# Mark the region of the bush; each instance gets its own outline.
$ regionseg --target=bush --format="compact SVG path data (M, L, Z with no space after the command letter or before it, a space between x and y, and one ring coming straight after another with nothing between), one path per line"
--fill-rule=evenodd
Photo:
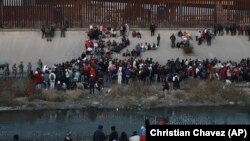
M0 78L0 82L2 85L0 87L0 93L4 92L10 94L8 95L13 95L15 97L28 97L29 100L31 100L33 99L35 94L40 93L40 91L36 89L36 86L34 81L27 78L20 79L16 79L8 78L9 79Z
M135 81L132 82L128 84L130 85L126 86L122 85L116 85L118 84L112 85L112 87L111 94L112 98L118 98L124 96L134 96L139 98L142 97L147 97L152 96L158 94L159 94L159 89L156 87L151 85L145 86L143 82Z
M40 97L40 99L47 101L56 102L62 102L66 100L66 98L64 94L59 94L58 91L54 90L46 90L48 91L43 91L43 92Z
M216 80L212 81L193 80L190 85L189 89L188 90L189 94L188 98L190 101L197 102L203 102L222 103L228 103L229 101L240 102L249 102L249 97L244 90L241 89L236 87L235 85L227 86L228 87L223 86L221 82Z
M20 106L20 103L17 101L16 101L14 96L7 93L2 94L4 93L2 93L0 96L0 106L8 106L6 107Z

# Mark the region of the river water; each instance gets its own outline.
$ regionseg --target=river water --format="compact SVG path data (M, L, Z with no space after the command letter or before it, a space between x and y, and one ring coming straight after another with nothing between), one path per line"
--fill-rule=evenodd
M129 136L131 135L133 131L138 131L143 124L145 119L149 119L151 124L158 124L159 119L168 117L170 121L170 124L238 124L250 124L250 107L248 106L243 107L239 106L231 106L209 107L184 107L166 108L162 108L151 110L130 110L108 109L102 109L90 108L78 110L71 109L69 110L48 110L26 111L4 111L0 112L0 141L2 140L6 141L10 140L14 134L19 134L20 139L30 140L51 141L62 141L64 136L69 131L73 132L73 137L78 140L88 140L92 138L93 133L101 123L104 127L104 133L110 133L110 127L114 125L116 126L118 132L126 131Z

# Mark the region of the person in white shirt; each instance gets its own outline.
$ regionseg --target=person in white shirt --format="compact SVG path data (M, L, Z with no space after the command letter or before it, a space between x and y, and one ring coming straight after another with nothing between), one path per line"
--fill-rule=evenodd
M137 133L137 131L134 131L133 134L129 139L129 141L140 141L140 137Z
M122 67L119 67L117 74L118 78L118 84L122 84Z

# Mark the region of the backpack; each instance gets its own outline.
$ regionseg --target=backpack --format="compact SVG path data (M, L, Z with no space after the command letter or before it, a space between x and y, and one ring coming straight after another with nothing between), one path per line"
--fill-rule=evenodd
M55 78L53 74L52 74L50 78L53 82Z

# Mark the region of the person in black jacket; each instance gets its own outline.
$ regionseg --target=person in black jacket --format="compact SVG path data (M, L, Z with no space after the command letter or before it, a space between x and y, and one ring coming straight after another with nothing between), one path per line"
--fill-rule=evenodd
M100 125L98 126L98 130L95 131L93 137L93 141L105 141L106 139L106 137L103 131L103 127L104 126Z
M64 141L73 141L72 138L72 133L70 132L68 132L64 139Z
M109 136L109 140L107 141L115 141L113 140L118 141L118 132L116 131L116 127L114 126L111 127L111 132Z
M169 85L167 81L168 80L165 80L163 86L164 97L167 98L167 97L169 90Z
M174 34L172 34L170 38L171 42L171 47L174 48L175 46L175 44L176 38Z
M154 23L153 22L150 26L151 36L154 36L155 32L155 29L156 27Z
M92 94L93 93L94 95L95 84L96 82L94 77L93 76L92 74L91 77L90 77L88 82L89 84L89 93Z
M20 135L16 134L13 136L13 140L11 141L19 141L19 136Z

